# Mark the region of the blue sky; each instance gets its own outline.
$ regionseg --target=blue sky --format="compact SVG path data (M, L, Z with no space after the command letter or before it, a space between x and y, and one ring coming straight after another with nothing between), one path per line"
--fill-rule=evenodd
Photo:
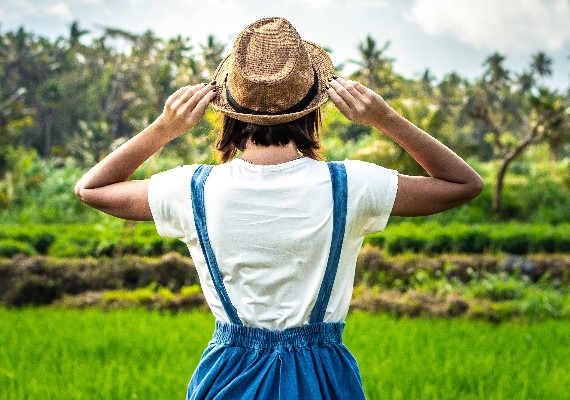
M439 78L456 69L461 75L471 78L481 73L483 60L494 51L499 51L507 56L507 66L519 70L528 65L531 54L542 49L554 59L554 76L546 82L563 90L570 86L570 0L403 0L399 1L377 0L35 0L3 0L0 4L0 30L4 32L24 25L28 30L54 38L67 33L69 25L73 20L79 20L80 26L97 34L101 26L111 26L139 33L150 29L163 38L178 35L188 36L196 43L202 43L207 35L211 33L228 44L228 52L237 33L248 24L261 17L280 16L289 19L304 38L332 49L335 65L357 56L357 44L370 34L381 44L388 40L392 42L387 54L396 59L395 71L412 78L428 68Z

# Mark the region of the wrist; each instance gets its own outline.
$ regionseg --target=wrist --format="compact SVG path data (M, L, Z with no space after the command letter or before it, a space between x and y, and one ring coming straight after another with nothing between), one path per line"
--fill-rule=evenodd
M165 144L171 141L182 134L184 131L179 129L170 121L162 113L155 121L151 123L150 127L164 144Z
M388 126L395 118L399 117L399 114L389 105L382 99L380 99L380 104L375 108L376 112L375 112L373 121L372 125L377 129L382 130Z

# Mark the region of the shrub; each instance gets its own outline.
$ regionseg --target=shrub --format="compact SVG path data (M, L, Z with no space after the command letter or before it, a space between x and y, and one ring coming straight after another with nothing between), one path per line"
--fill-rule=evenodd
M49 248L56 238L55 230L48 227L24 226L26 227L18 226L12 226L8 225L2 227L0 230L0 239L13 239L30 245L40 254L46 254Z
M97 307L105 309L110 308L130 308L143 307L156 310L168 310L173 311L186 310L198 307L202 308L206 306L205 299L198 284L184 287L178 292L174 292L167 288L153 284L146 287L133 290L116 290L100 292L87 292L77 296L69 297L65 297L54 304L58 306L77 308L93 307Z
M451 223L444 225L429 223L421 225L408 222L387 226L386 231L365 237L365 243L393 255L407 253L422 253L431 255L449 253L473 254L492 253L504 253L520 255L543 253L570 252L570 224L556 226L542 225L500 224L470 225ZM99 225L52 225L21 227L9 226L0 226L0 239L10 239L29 244L38 253L62 258L93 257L116 257L127 254L150 256L157 256L174 251L184 255L188 255L186 244L176 239L159 237L152 223L125 224L119 221L113 224Z
M61 287L57 282L44 276L30 275L17 281L13 287L3 294L2 302L6 304L14 306L37 305L43 305L48 304L61 297L62 292Z
M534 321L550 318L556 318L562 315L564 307L564 302L560 294L552 291L530 290L527 294L521 306L521 314L529 320Z
M456 223L441 225L430 223L419 225L407 222L388 226L384 232L367 236L366 243L383 248L391 254L398 254L408 252L434 254L438 254L450 252L461 253L506 253L520 255L543 252L547 253L566 252L570 251L570 224L563 224L556 226L540 224L534 225L509 223L505 224L468 225Z
M172 291L176 291L185 286L197 285L198 281L197 273L190 259L176 254L170 254L159 258L150 259L133 256L114 258L57 259L44 257L18 257L0 260L0 304L11 305L36 304L46 304L66 294L76 294L92 291L127 289L134 289L155 285L167 288Z
M123 302L127 303L131 305L144 305L150 303L154 295L156 285L149 285L148 287L131 290L116 290L108 291L104 292L103 297L103 301L106 303L119 303Z
M37 254L36 250L28 243L12 239L0 239L0 257L4 257L8 258L18 254L22 255L31 256Z
M523 281L510 277L503 277L496 275L487 275L483 280L472 281L469 287L468 292L475 297L489 299L493 301L500 301L520 299L524 297L527 286Z

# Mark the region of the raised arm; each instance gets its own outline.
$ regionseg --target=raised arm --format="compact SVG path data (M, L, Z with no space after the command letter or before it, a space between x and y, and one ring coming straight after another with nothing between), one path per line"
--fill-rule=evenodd
M151 220L152 217L147 198L148 180L128 180L137 168L152 155L169 142L197 124L204 113L209 103L215 96L215 85L200 85L182 87L169 97L166 103L162 114L153 123L110 154L86 173L75 185L75 193L85 203L108 214L121 218L136 220Z
M402 216L417 216L434 214L455 207L472 199L480 193L483 187L482 178L463 159L443 144L401 116L394 110L375 92L357 82L337 78L330 81L329 94L333 102L346 117L353 121L373 126L394 140L408 152L425 170L430 177L398 175L398 191L391 215Z

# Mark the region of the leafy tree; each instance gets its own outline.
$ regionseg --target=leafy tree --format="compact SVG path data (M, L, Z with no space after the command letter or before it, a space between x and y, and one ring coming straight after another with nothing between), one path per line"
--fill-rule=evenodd
M206 81L210 79L213 75L216 69L219 64L223 59L225 49L226 45L218 40L211 34L207 38L205 44L200 46L202 51L203 69L206 76L204 77Z
M352 74L351 78L361 80L363 84L378 92L386 99L391 99L398 96L400 89L397 83L398 78L393 71L393 63L396 59L386 56L386 52L390 46L390 42L386 41L383 46L379 49L375 39L368 35L363 42L358 44L358 48L360 59L356 60L351 60L351 63L357 65L358 69Z
M492 206L495 213L500 214L502 207L502 199L504 180L510 165L532 145L558 139L567 134L568 120L568 108L567 99L546 87L537 87L534 74L541 76L548 73L551 60L542 53L533 56L530 72L525 73L525 79L516 81L511 78L512 73L503 66L504 56L494 52L485 62L487 68L483 76L470 93L468 108L471 117L483 125L488 133L487 140L492 147L494 156L500 163L495 182Z

